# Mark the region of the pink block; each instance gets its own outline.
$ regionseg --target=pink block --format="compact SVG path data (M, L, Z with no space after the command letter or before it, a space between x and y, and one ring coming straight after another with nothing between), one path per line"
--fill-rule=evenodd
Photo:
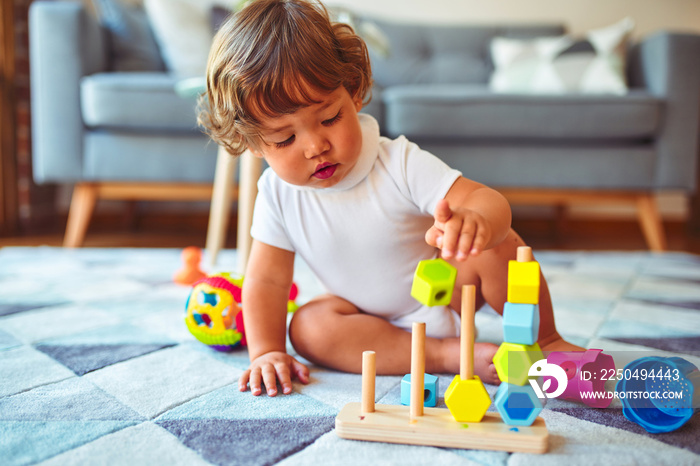
M568 383L566 388L559 398L578 401L595 408L604 408L610 405L612 398L605 396L598 398L582 396L582 393L605 393L604 385L607 379L614 379L615 365L613 358L609 355L603 354L601 349L590 349L585 351L561 352L553 352L548 355L547 362L551 364L557 364L567 373ZM545 383L550 378L552 386L556 390L557 381L554 377L544 376Z

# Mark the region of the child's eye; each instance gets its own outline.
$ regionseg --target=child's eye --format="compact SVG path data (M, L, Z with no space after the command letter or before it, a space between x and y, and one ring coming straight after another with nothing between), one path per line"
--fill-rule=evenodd
M294 142L295 138L294 134L287 139L281 142L275 143L275 146L278 148L282 148L286 147L290 145Z
M330 126L336 123L341 119L342 115L342 110L338 110L340 111L333 117L327 120L325 120L321 123L325 126Z

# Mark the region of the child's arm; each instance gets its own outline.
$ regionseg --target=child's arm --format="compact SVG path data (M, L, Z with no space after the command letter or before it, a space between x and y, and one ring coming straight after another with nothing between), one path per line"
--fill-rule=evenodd
M294 253L259 242L254 241L252 246L243 288L243 301L242 305L245 330L251 364L239 379L239 390L245 391L249 382L252 395L261 395L263 383L269 396L275 396L277 392L278 379L284 393L289 394L292 390L292 379L295 375L303 383L308 383L309 373L308 368L286 353L286 330L287 304L293 276Z
M443 258L448 259L454 257L458 260L466 260L470 254L475 255L500 243L506 236L511 226L511 211L507 200L498 192L482 184L460 177L452 186L443 200L439 201L434 212L435 222L426 234L426 241L430 244L441 249Z

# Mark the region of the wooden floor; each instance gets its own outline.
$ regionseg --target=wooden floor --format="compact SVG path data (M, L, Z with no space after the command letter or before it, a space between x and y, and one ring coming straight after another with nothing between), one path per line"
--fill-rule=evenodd
M526 242L535 249L578 250L646 250L646 245L638 225L635 221L567 220L556 221L515 218L513 225ZM105 217L97 218L92 222L84 243L84 247L157 247L180 248L191 246L205 247L207 216L202 214L184 216L148 216L133 218L126 223L121 219ZM682 222L666 222L665 228L668 238L669 250L700 254L700 231L692 231ZM64 224L55 226L51 231L26 236L0 237L0 246L62 246ZM235 225L230 225L226 248L235 248Z
M646 250L647 246L637 221L585 220L567 220L558 223L549 221L519 219L514 221L514 227L527 243L535 249L578 250ZM683 222L665 222L664 227L667 237L669 251L679 251L700 254L700 231L694 231Z

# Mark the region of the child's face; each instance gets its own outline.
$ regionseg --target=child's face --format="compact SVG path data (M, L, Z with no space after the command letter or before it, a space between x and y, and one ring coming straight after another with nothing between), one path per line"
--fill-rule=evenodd
M342 86L330 93L322 93L312 89L309 93L312 99L319 102L300 109L291 114L258 118L263 127L261 148L252 151L257 157L263 157L279 177L290 184L322 188L334 186L348 174L355 165L360 153L362 142L361 128L357 114L362 106L362 101L352 98L346 89Z

